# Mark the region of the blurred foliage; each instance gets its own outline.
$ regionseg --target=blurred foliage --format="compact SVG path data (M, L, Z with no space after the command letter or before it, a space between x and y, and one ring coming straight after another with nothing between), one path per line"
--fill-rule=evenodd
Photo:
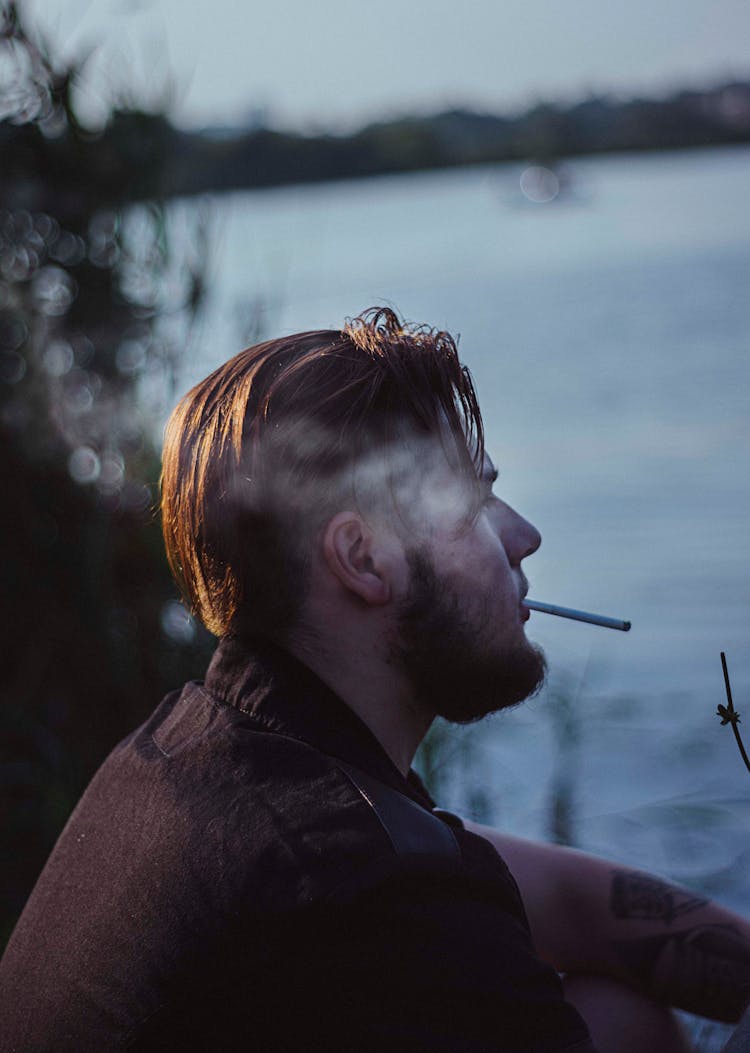
M415 767L432 797L442 806L474 821L491 825L502 825L502 797L496 764L491 749L493 738L512 734L514 730L505 718L513 718L512 713L504 712L461 727L438 717L432 724L415 757ZM581 687L574 691L569 677L558 677L544 688L544 721L554 748L554 764L545 778L546 794L544 809L546 840L574 847L577 841L576 824L577 814L576 777L581 741L581 721L578 704ZM536 747L524 738L522 752L529 752Z
M489 788L491 781L487 775L483 746L487 735L487 722L462 725L451 724L442 718L436 718L418 749L414 764L428 791L438 805L477 822L490 824L494 817L494 803Z
M575 821L576 817L576 773L580 762L579 753L581 742L581 721L578 709L578 699L587 675L585 671L576 691L565 678L548 688L545 713L550 721L556 756L548 791L548 839L555 843L570 846L576 845Z
M77 120L72 93L79 67L59 68L40 38L26 27L16 3L0 6L0 468L3 492L0 514L3 661L0 670L0 805L2 889L0 935L6 937L67 815L107 750L146 716L165 692L204 670L213 641L195 627L179 605L164 559L159 526L154 510L159 464L152 439L156 420L173 398L175 370L201 305L208 230L200 209L191 227L176 231L160 193L171 145L170 126L163 116L114 109L105 128L93 135Z

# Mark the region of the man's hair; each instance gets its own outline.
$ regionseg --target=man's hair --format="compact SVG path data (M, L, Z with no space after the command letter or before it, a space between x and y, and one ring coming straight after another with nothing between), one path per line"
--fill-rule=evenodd
M482 421L471 376L459 361L456 343L448 333L423 326L406 326L390 308L371 308L339 330L309 331L266 342L245 349L198 384L178 403L166 427L161 484L162 524L169 563L187 605L214 635L257 634L280 639L299 617L306 592L313 541L324 524L350 500L357 502L357 473L363 464L381 466L370 492L392 486L399 459L394 455L422 439L438 439L452 466L475 485L485 451Z

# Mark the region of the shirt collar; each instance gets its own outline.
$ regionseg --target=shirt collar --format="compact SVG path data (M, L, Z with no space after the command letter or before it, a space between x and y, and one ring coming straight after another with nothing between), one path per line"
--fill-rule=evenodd
M213 696L237 709L267 730L306 742L324 753L346 761L408 796L424 807L434 806L418 775L412 771L404 778L374 734L352 709L308 667L293 655L267 640L247 641L228 635L220 641L207 671L204 687Z

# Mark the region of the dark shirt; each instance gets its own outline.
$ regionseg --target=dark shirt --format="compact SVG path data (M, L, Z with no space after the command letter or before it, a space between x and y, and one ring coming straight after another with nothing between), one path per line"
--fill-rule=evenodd
M562 996L559 978L535 954L518 888L493 846L435 807L413 772L405 780L371 732L346 705L301 663L266 643L249 650L228 638L219 645L206 678L166 697L148 721L117 746L100 769L71 816L31 896L0 965L0 1050L21 1053L121 1050L306 1051L480 1052L592 1051L584 1023Z

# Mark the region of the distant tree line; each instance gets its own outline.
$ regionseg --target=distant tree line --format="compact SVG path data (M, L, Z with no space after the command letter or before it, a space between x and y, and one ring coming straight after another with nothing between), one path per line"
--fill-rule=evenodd
M159 136L168 149L168 162L161 172L164 188L174 195L352 178L390 173L482 163L531 160L553 162L570 156L625 151L658 151L750 142L750 82L733 82L705 91L682 91L664 99L629 99L592 97L569 106L541 103L515 117L456 110L425 117L408 117L369 125L351 135L300 135L263 128L221 135L179 133L164 120L158 137L153 130L145 141L148 150Z
M664 99L629 99L592 97L568 106L545 102L513 117L460 110L374 123L348 135L303 135L261 127L245 131L188 133L175 128L164 114L114 110L105 129L99 135L55 136L49 123L0 124L0 195L33 210L65 212L104 189L111 204L217 191L354 178L383 174L484 163L529 160L552 162L574 156L609 152L670 150L750 142L750 81L736 81L704 91L682 91ZM56 174L54 181L38 178L43 171ZM76 120L70 108L66 120Z

